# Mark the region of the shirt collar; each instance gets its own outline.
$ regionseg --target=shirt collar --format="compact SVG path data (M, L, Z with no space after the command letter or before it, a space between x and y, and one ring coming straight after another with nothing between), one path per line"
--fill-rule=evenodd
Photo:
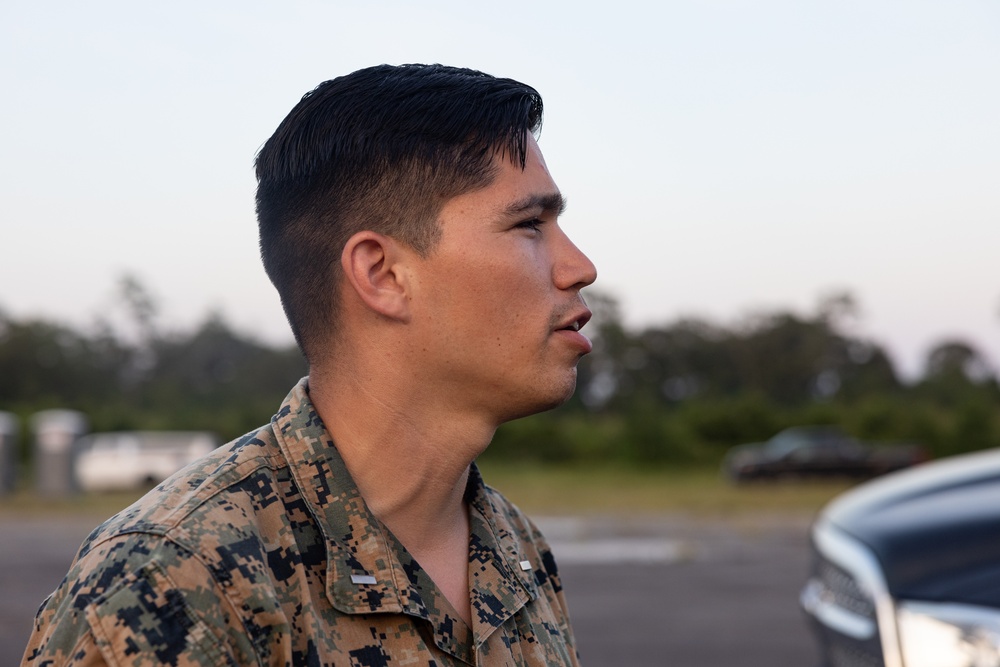
M432 624L437 645L456 656L466 658L474 645L482 644L492 632L538 594L532 571L542 565L526 561L517 529L499 507L497 495L486 488L477 467L472 464L466 496L470 509L469 581L473 615L473 632L458 618L435 585L408 552L369 510L309 397L307 378L303 378L290 392L273 420L276 437L304 500L324 536L327 549L326 593L333 607L345 614L402 613L426 619Z

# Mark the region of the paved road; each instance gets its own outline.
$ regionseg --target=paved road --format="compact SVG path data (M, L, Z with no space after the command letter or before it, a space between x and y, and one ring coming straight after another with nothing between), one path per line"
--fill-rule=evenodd
M710 667L736 665L743 667L811 667L817 663L817 655L796 598L808 571L808 520L772 517L736 522L703 522L675 517L599 526L580 524L583 540L553 534L554 548L561 568L583 663L592 667ZM548 535L554 532L550 526L542 527Z
M805 577L807 565L807 520L769 516L733 521L703 521L682 517L654 517L624 521L619 518L544 519L540 521L559 560L584 664L590 667L650 666L697 667L736 665L743 667L812 667L816 656L797 605L797 595ZM0 516L0 649L0 665L17 665L28 636L34 611L46 594L58 584L75 549L100 518L90 517L25 519Z

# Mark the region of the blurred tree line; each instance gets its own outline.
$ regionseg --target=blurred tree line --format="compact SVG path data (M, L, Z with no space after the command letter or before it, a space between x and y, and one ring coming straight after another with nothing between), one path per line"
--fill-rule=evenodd
M850 294L822 298L813 314L804 315L782 310L758 314L730 327L695 319L682 319L634 331L626 329L614 298L590 291L587 298L596 316L587 329L595 344L594 352L580 361L577 394L562 408L504 425L484 457L522 461L654 464L716 464L731 445L766 439L784 427L805 424L838 424L862 440L921 443L940 456L1000 445L1000 389L995 371L976 348L963 340L944 340L929 352L922 378L903 383L884 347L853 333L859 309ZM307 367L295 346L271 347L235 331L216 313L189 332L166 332L158 325L156 302L139 282L126 276L120 283L117 298L127 329L100 318L87 332L44 320L17 321L0 313L0 409L26 417L43 408L69 408L85 412L94 431L145 429L207 429L228 440L265 422Z
M158 325L156 301L136 279L127 277L120 282L117 297L119 326L102 316L86 331L69 328L59 323L42 320L17 321L0 313L0 410L17 413L25 425L29 415L41 409L68 408L86 413L93 431L145 430L209 430L228 440L268 421L289 389L306 371L306 364L295 346L272 347L235 331L215 312L192 331L166 332Z

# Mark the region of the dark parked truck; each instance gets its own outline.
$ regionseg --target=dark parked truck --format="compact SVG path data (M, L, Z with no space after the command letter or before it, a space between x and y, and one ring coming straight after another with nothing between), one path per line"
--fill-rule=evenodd
M912 445L875 445L858 441L836 426L803 426L785 429L764 443L750 443L733 447L727 454L723 462L723 471L731 479L738 482L761 479L772 479L789 476L846 476L858 478L869 478L904 468L927 460L928 456L923 447Z
M1000 665L1000 449L987 452L949 458L871 481L838 497L823 510L812 531L813 563L811 576L800 597L817 637L823 665L830 667L853 666L918 667L983 667Z

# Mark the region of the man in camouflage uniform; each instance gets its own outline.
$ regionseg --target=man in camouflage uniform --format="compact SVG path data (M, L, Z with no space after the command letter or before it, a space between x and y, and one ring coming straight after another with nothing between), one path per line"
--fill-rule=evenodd
M592 263L569 241L557 222L564 203L533 138L541 123L542 103L534 89L514 81L444 66L374 67L321 84L296 106L257 156L258 214L263 261L309 364L309 375L294 387L271 422L182 471L91 534L59 589L42 604L24 659L25 665L577 665L575 645L554 560L541 534L520 511L483 483L473 461L487 447L499 423L561 404L574 391L577 361L591 346L579 330L591 316L579 294L596 276Z

